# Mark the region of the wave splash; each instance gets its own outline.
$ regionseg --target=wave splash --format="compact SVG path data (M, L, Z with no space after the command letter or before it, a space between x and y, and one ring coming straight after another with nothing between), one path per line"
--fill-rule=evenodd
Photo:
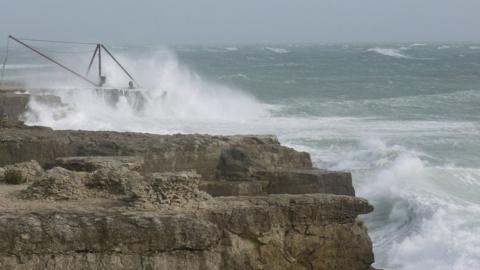
M428 156L399 145L389 145L377 138L371 138L360 142L359 147L342 156L334 169L344 169L345 165L351 167L352 163L357 168L354 172L354 178L359 196L368 198L375 207L374 213L364 217L369 225L369 231L372 237L377 261L376 265L381 268L406 270L423 269L445 270L450 269L464 270L473 269L480 261L480 214L479 199L477 195L480 191L480 170L446 165L433 165L428 162Z
M181 121L184 126L215 122L241 122L250 119L268 116L268 109L253 97L236 89L208 81L186 67L180 64L173 54L163 52L147 59L133 60L123 56L119 56L120 61L135 71L135 76L146 90L142 92L138 92L132 96L124 95L114 98L114 102L105 98L105 92L92 89L86 89L70 82L51 86L47 92L60 96L62 104L47 104L35 98L30 99L26 116L26 124L50 126L55 129L122 130L140 131L160 133L179 131L175 123ZM111 87L119 85L128 85L128 80L113 63L104 63L104 72ZM141 106L132 106L139 99L143 100Z

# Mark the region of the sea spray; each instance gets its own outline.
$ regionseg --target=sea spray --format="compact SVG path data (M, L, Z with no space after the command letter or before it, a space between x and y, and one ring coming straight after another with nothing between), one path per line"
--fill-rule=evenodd
M142 84L142 88L131 91L143 99L143 103L140 110L132 109L132 102L127 102L121 94L117 102L113 104L103 97L111 90L100 90L77 87L71 81L60 87L60 82L56 82L47 92L61 97L62 103L57 106L50 104L44 104L33 98L29 104L29 110L26 116L27 123L45 125L60 129L71 128L97 130L101 129L167 132L160 122L178 120L187 121L224 121L228 122L243 121L248 119L268 116L268 110L252 96L227 86L204 80L201 76L179 63L174 55L170 53L162 52L146 59L131 59L120 55L119 60L133 70L135 75ZM104 73L107 78L106 88L113 88L128 84L128 79L112 62L105 62L104 67ZM149 123L159 124L152 127Z

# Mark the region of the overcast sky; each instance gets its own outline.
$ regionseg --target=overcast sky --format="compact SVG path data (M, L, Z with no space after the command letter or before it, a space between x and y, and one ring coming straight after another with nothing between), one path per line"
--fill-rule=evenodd
M23 37L106 42L110 44L175 44L194 43L198 44L215 43L286 43L303 42L326 43L351 42L443 41L480 41L480 0L235 0L94 0L0 0L0 41L5 42L6 35L11 34Z

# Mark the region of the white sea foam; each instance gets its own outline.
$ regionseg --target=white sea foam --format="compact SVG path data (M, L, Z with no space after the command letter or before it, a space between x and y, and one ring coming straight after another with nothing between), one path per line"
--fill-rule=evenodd
M282 54L289 53L290 51L286 49L282 48L270 47L264 47L265 50L275 53Z
M226 47L225 50L228 51L238 51L238 48L236 47Z

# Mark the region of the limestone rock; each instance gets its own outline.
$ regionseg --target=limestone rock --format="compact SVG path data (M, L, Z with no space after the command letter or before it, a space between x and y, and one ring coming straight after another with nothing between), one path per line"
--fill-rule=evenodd
M149 207L183 206L191 202L199 202L207 200L211 198L207 193L199 190L200 176L193 172L176 172L174 173L155 173L148 177L146 181L132 188L132 195L131 199L134 205L141 205Z
M21 184L33 182L43 174L43 169L37 161L34 160L26 162L18 163L11 165L6 165L4 169L4 181L8 184Z
M254 181L202 181L200 184L199 189L215 197L218 196L247 196L264 195L267 193L265 188L268 182L262 181L258 181L252 180Z
M84 156L82 157L62 157L55 160L53 165L75 171L81 171L92 172L101 169L121 168L123 167L135 171L142 171L143 161L143 157L137 156Z
M138 172L130 170L125 167L120 167L118 168L103 168L95 171L85 184L89 191L92 197L114 197L118 195L131 196L132 192L132 187L139 184L145 180Z
M311 169L297 170L294 169L290 170L284 170L260 171L252 172L248 181L202 181L199 188L213 196L238 196L255 195L278 194L299 194L322 193L355 196L355 192L353 187L351 174L347 172L328 171L316 169Z
M80 131L55 131L49 128L17 125L0 127L0 167L34 159L50 170L30 179L30 187L0 185L0 224L0 269L190 269L206 270L219 269L340 270L370 270L374 260L371 242L364 224L357 217L374 209L366 200L355 197L350 174L345 172L330 172L314 169L309 155L281 145L274 136L158 135L135 133ZM200 189L219 197L212 198Z
M48 128L36 127L23 127L21 128L6 128L0 129L0 166L13 163L34 159L43 165L47 164L60 165L55 163L55 159L62 157L91 156L138 156L144 158L143 169L144 173L163 172L173 172L195 170L205 180L218 179L222 180L248 177L253 172L259 170L288 169L306 169L311 168L311 161L308 153L298 152L290 148L282 146L274 136L215 136L194 134L190 135L159 135L136 133L126 133L102 131L75 131L61 130L55 131Z
M307 170L283 170L258 172L254 177L257 179L269 182L264 191L269 194L298 194L321 193L355 196L355 192L353 187L351 173L347 172L339 172L314 169L309 169Z
M88 193L85 187L85 184L89 176L89 173L79 172L73 172L60 167L55 167L45 172L44 176L39 180L35 182L25 190L22 193L22 197L26 199L36 199L59 200L74 200L88 197Z
M175 211L158 209L150 211L111 210L100 208L96 211L69 209L67 204L60 210L51 210L40 208L21 213L1 212L0 220L0 268L11 269L173 269L231 269L326 270L334 269L345 270L369 270L373 260L372 245L364 225L355 218L359 215L370 212L373 208L364 200L349 196L312 194L308 195L277 195L246 197L224 197L213 200L201 207L194 209L179 209Z
M3 182L4 181L5 169L2 167L0 167L0 182Z
M222 150L217 168L217 178L233 181L244 181L250 179L259 171L270 171L294 169L308 169L313 167L308 153L298 152L290 148L284 147L274 147L277 143L276 139L271 141L267 140L256 143L244 144L236 144L228 148Z

